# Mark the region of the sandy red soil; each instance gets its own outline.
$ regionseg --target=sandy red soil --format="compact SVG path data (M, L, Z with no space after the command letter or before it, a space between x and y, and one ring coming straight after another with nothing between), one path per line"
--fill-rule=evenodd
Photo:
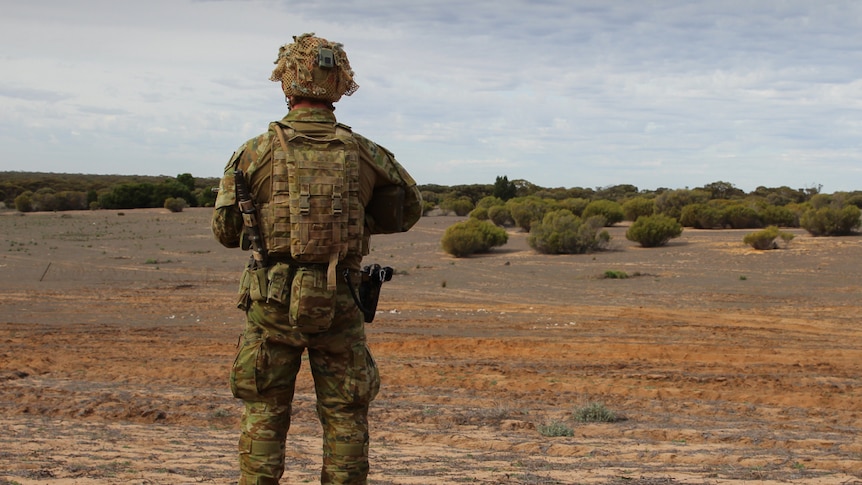
M486 255L455 260L438 249L443 230L459 218L427 217L410 233L376 238L368 261L393 266L398 274L386 286L368 337L383 377L382 391L372 410L371 484L483 483L488 484L862 484L862 319L860 315L862 237L813 238L800 231L787 248L758 252L741 243L745 231L686 231L666 247L645 250L624 239L625 227L612 227L612 249L591 255L542 256L529 249L525 234L510 229L510 243ZM78 212L63 214L0 215L0 484L125 484L236 483L235 447L240 404L229 395L227 375L244 318L233 305L237 275L247 255L219 247L209 235L208 209L190 209L176 215L160 210ZM320 440L310 376L304 368L297 394L284 483L313 483L318 479ZM579 408L600 404L621 418L611 423L579 423L572 418ZM555 422L571 430L572 436L547 436L544 429ZM605 271L626 272L628 279L603 279Z

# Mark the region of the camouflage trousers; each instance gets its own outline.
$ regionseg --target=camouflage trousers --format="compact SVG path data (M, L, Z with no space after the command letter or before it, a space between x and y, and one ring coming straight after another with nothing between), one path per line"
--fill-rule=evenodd
M323 429L323 461L321 484L366 484L368 471L368 410L379 389L380 381L378 370L367 346L363 320L345 284L340 282L338 287L334 320L328 331L313 334L303 333L291 328L288 319L288 304L262 301L253 301L247 312L247 324L230 376L231 388L234 396L244 401L239 444L240 485L264 485L277 484L284 471L285 443L291 419L291 405L303 353L307 350L317 398L317 413Z

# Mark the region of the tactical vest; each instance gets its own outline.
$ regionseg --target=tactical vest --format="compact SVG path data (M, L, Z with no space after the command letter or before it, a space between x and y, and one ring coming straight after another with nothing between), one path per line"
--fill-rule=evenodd
M260 210L264 220L266 246L271 256L285 255L300 263L327 264L327 288L334 290L337 282L336 265L348 254L361 254L364 215L359 195L359 151L351 131L345 126L338 124L333 135L310 137L291 128L272 123L279 143L274 146L271 167L272 199Z

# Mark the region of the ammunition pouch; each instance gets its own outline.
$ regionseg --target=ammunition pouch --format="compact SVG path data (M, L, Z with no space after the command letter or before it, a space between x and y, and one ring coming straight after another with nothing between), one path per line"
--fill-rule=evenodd
M299 265L283 263L276 263L267 268L252 269L246 268L241 277L237 307L244 311L248 310L253 302L264 302L285 305L290 326L304 333L318 333L328 330L334 318L336 299L336 290L329 289L327 283L327 265Z
M304 266L297 268L290 289L289 317L291 325L295 327L304 333L318 333L328 330L333 320L336 302L336 290L329 289L327 283L327 266Z

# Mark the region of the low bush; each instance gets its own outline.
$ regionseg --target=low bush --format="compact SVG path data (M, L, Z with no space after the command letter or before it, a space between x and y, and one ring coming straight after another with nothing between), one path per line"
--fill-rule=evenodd
M170 211L175 213L182 212L188 205L185 199L181 198L175 198L172 197L165 199L164 208Z
M737 229L742 229L757 228L764 227L760 217L755 209L746 205L738 204L727 206L723 211L723 217L724 221L730 228Z
M862 225L860 218L862 211L854 205L847 205L842 208L826 207L822 207L818 209L811 208L804 213L800 220L800 226L814 236L842 236L851 234Z
M743 242L751 246L755 249L761 250L776 249L779 247L777 240L780 239L787 243L795 237L792 233L783 232L776 226L770 226L760 231L747 234L743 239Z
M682 208L679 222L682 226L691 227L698 229L714 229L723 227L723 217L722 213L719 209L704 203L690 204Z
M505 227L509 227L514 225L514 221L508 209L504 206L493 206L487 209L487 213L489 220L498 226Z
M617 202L609 200L596 200L589 203L583 211L582 216L585 219L595 216L600 216L604 218L606 226L611 226L624 220L624 212L622 206Z
M682 225L673 218L662 214L658 214L651 216L641 216L632 224L626 232L626 238L631 241L639 243L643 247L657 247L665 245L670 239L678 237L682 234Z
M472 218L462 222L455 223L446 230L441 241L441 245L444 251L456 257L464 257L475 253L488 252L491 248L505 245L508 241L508 235L505 230L487 221Z
M599 215L584 219L576 216L566 209L548 212L541 222L534 224L527 239L528 244L535 250L544 254L580 254L606 248L610 238L608 232L602 229L605 225L605 219Z
M574 436L574 430L569 426L563 422L559 421L552 421L538 426L537 429L542 436L549 437L569 437Z
M644 197L636 197L626 201L622 204L625 220L634 221L641 216L649 216L654 214L655 210L655 201L652 199Z
M765 225L769 226L773 225L783 227L799 227L799 216L792 210L785 206L767 205L759 212L760 218Z
M576 422L589 423L595 422L608 423L619 421L620 419L613 411L606 407L603 403L594 402L578 408L574 412L573 416Z

